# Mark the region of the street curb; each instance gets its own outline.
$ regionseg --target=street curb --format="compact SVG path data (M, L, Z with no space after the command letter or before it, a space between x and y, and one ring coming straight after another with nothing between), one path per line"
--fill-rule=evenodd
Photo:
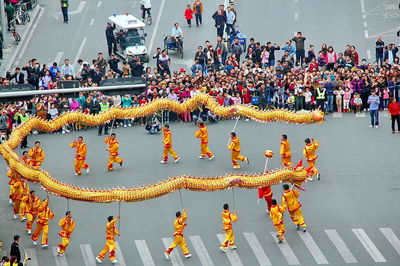
M24 46L26 39L27 36L31 30L31 29L35 24L38 19L40 13L43 12L44 8L40 7L37 8L37 9L32 12L33 19L32 19L30 24L26 27L21 35L21 40L22 40L13 53L10 58L5 65L1 70L0 76L5 76L7 71L9 71L13 65L15 60L21 49Z

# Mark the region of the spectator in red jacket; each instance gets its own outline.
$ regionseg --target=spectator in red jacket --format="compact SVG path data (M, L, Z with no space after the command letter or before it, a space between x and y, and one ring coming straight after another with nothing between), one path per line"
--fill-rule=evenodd
M394 135L395 131L395 121L397 121L398 131L400 134L400 106L398 102L397 103L396 98L392 98L388 106L388 111L391 116L392 126L392 132Z
M186 7L184 14L185 18L187 21L189 27L191 27L191 21L193 18L193 12L190 5L187 5L187 9Z

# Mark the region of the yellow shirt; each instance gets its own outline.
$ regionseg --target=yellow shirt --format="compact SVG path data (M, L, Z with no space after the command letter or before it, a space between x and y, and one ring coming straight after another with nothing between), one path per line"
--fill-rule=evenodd
M73 219L71 218L65 217L60 220L59 225L61 227L61 231L59 233L60 236L63 237L70 237L75 228L75 223Z
M282 158L287 158L291 157L290 144L287 140L281 142L280 151L280 155L281 153Z
M274 224L274 226L276 226L283 223L283 216L284 210L278 205L272 205L271 207L270 214L270 218Z
M281 205L284 212L288 207L289 211L295 211L301 207L302 206L300 202L299 202L297 198L300 196L300 192L296 190L289 190L291 189L284 191L284 192L283 196L282 194Z
M34 198L30 196L29 195L28 200L26 210L27 213L31 213L32 215L36 215L38 214L41 201L40 198L35 196Z
M232 222L236 222L238 219L238 215L237 217L236 213L232 213L228 210L225 210L221 213L223 225L222 229L225 231L232 229Z
M39 208L38 218L37 223L40 224L44 225L48 225L48 221L49 219L51 220L55 218L54 214L48 206L48 200L46 199Z
M115 225L118 220L118 218L116 218L111 221L107 223L106 228L106 239L109 239L114 240L114 236L119 234L119 232L117 230L116 225Z
M186 223L187 215L185 211L183 211L180 217L175 218L174 223L174 236L179 235L183 235L183 232L187 224Z
M32 148L31 148L28 154L29 158L30 156L32 160L32 165L35 166L40 166L44 160L45 158L45 154L43 150L44 149L34 147Z
M171 148L172 146L172 135L170 130L168 129L163 128L163 143L165 148Z
M86 159L87 149L86 144L83 142L72 142L70 145L71 148L76 148L76 153L75 158L78 160L84 160Z
M201 127L200 128L195 134L195 137L201 139L201 143L203 144L208 143L208 131L206 126L205 125Z
M303 150L303 154L307 159L308 161L312 161L318 158L317 157L315 154L316 150L319 148L319 144L318 142L314 140L313 143L310 143L305 146Z
M228 144L228 149L233 151L236 152L240 152L240 139L236 136L232 138L231 137L231 141L229 145Z
M107 149L110 153L110 156L116 156L120 154L118 153L119 147L119 143L116 139L112 139L108 137L109 138L105 138L104 142L109 144Z

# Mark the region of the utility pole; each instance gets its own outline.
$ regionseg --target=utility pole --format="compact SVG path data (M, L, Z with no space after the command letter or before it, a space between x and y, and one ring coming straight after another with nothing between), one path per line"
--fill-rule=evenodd
M5 5L3 0L0 1L0 6L1 24L1 29L3 37L3 48L5 48L7 44L6 31L7 33L7 18L5 14Z

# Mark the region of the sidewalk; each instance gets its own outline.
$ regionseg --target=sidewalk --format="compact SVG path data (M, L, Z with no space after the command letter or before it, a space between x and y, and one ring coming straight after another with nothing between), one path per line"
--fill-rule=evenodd
M0 66L0 76L5 77L7 71L9 71L13 66L15 60L20 53L21 49L26 48L28 39L28 35L32 36L35 25L38 23L38 20L43 13L44 9L38 5L35 9L30 12L31 21L26 23L25 25L17 25L16 30L21 36L21 40L18 45L16 45L12 33L6 30L3 32L5 40L7 44L3 49L3 59Z

